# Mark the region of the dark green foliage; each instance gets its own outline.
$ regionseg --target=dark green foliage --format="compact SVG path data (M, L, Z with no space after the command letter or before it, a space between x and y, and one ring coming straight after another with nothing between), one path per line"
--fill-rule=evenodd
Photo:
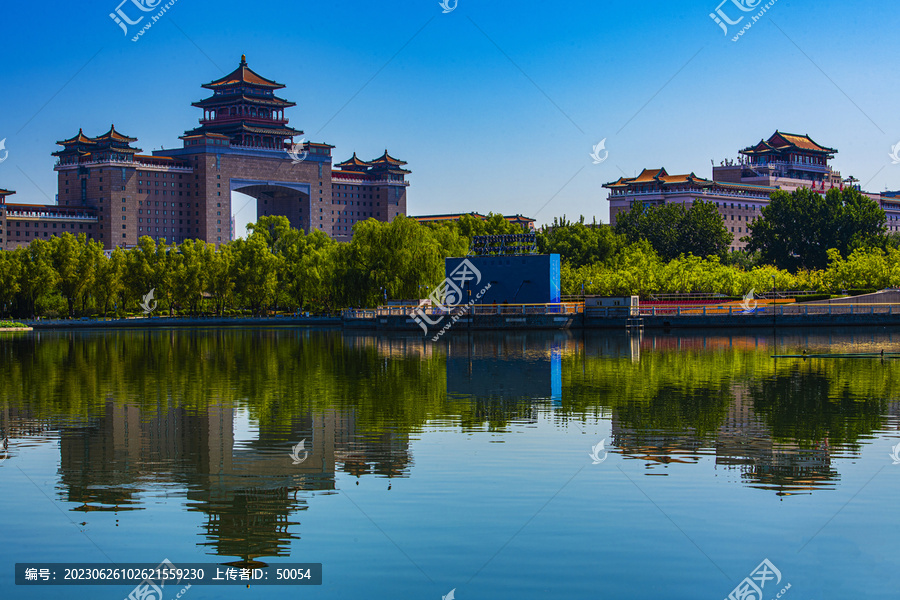
M747 229L752 233L746 238L748 251L758 251L762 261L790 271L802 269L824 269L829 263L828 249L836 249L842 257L847 257L856 249L884 245L885 213L876 202L852 188L830 190L823 196L804 187L791 193L779 191L772 194L770 203L762 210L762 218L752 222Z
M576 268L599 262L605 262L627 245L625 239L621 236L616 234L611 227L596 223L585 225L583 216L576 222L568 222L564 215L561 220L554 218L553 224L538 235L538 251L543 254L552 253L560 254L561 260L568 263L571 267Z
M723 257L729 250L733 237L727 230L715 204L697 199L689 209L680 204L668 204L660 206L645 206L637 203L630 211L618 215L614 232L623 236L630 242L634 243L643 239L649 242L662 259L671 260L683 254L692 254L699 257L714 256Z

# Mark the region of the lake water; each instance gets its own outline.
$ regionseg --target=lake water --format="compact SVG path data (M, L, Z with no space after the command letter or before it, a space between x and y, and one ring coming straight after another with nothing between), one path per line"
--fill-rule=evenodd
M900 442L900 359L772 359L775 353L899 351L900 335L883 329L673 333L484 333L451 335L436 345L414 337L274 329L0 333L0 437L9 436L8 449L0 453L0 598L126 598L134 586L46 587L13 585L14 563L37 562L266 564L322 562L322 586L192 586L182 598L440 599L452 592L457 599L725 599L754 572L763 597L808 600L900 598L900 465L890 457Z

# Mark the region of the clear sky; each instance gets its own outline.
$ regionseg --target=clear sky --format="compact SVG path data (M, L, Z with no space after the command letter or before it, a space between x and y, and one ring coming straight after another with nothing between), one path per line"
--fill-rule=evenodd
M308 140L333 143L336 162L357 153L368 160L388 150L410 168L409 214L479 211L534 216L543 224L562 214L609 220L604 183L651 166L711 177L711 160L718 162L777 130L810 135L819 143L840 150L833 164L845 176L854 175L870 191L900 188L900 168L888 155L900 139L900 82L895 75L900 14L895 1L875 0L859 5L833 1L777 0L736 43L730 40L766 3L759 0L727 0L720 8L731 20L746 17L726 35L710 17L719 0L674 2L592 1L551 2L462 0L446 15L437 0L323 3L271 0L266 2L178 0L136 43L130 38L148 18L125 35L109 16L121 1L51 2L7 2L0 27L3 43L0 133L9 154L0 165L0 187L17 191L11 202L51 202L56 192L53 151L82 127L87 135L100 135L113 123L146 151L180 146L179 134L196 126L202 112L189 104L208 95L199 86L235 69L243 52L254 71L287 85L280 95L297 103L286 115ZM607 160L593 165L591 146L606 138ZM252 204L237 215L239 234L256 213ZM128 0L121 8L132 20L142 13L131 3L159 0ZM744 13L734 3L757 7ZM245 204L235 197L235 212Z

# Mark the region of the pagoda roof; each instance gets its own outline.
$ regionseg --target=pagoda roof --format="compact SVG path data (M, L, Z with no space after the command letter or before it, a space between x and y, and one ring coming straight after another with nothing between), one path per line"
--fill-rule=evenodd
M243 122L219 123L212 122L189 131L186 131L184 137L188 137L202 135L209 135L213 133L223 133L227 136L242 133L248 133L291 137L301 135L305 132L285 126L274 128L261 127L255 124L250 124Z
M55 151L51 153L51 156L58 156L76 154L80 156L84 156L90 154L89 150L84 150L76 148L63 148L65 149ZM90 148L93 149L93 146Z
M213 90L223 87L243 84L247 84L252 86L276 89L284 88L285 86L274 81L263 77L256 73L247 66L246 55L242 55L238 68L224 77L201 86Z
M286 126L275 128L259 127L247 124L248 123L241 123L241 130L250 133L255 133L267 135L272 135L291 136L302 135L304 132Z
M352 158L346 161L336 164L335 166L342 169L351 170L365 170L372 166L371 162L364 161L358 158L354 151Z
M418 221L432 222L439 221L458 221L464 216L470 216L482 220L487 220L489 217L476 212L471 212L467 213L457 213L443 214L427 215L409 216L408 218ZM535 222L535 219L516 214L517 215L504 215L503 218L508 221L514 222L516 221L529 222L527 223Z
M207 137L214 138L230 139L230 137L226 135L217 133L200 133L196 134L180 136L179 139L190 139Z
M115 141L129 143L137 141L137 138L130 137L122 134L116 131L114 124L113 124L108 132L91 140L98 143L102 141Z
M1 189L0 190L0 197L4 197L15 194L17 192L9 190Z
M96 144L94 139L84 135L81 127L77 135L69 139L55 142L56 144L62 146L79 143L88 144Z
M383 155L369 162L374 165L386 164L397 165L406 165L407 162L399 160L390 156L388 152L386 148Z
M786 133L776 130L774 134L767 140L761 140L756 145L748 147L740 151L742 154L749 155L773 153L779 153L790 150L795 150L823 154L834 154L838 152L836 149L825 147L818 144L807 135L802 135Z
M224 104L230 104L238 101L242 101L253 104L280 107L293 107L297 104L275 96L258 97L235 93L236 94L225 94L215 95L199 101L193 102L192 106L203 108L207 108Z
M610 188L622 188L642 184L653 183L662 186L667 186L679 184L691 184L701 187L708 187L716 183L711 180L696 176L692 171L690 174L669 175L663 167L658 169L644 169L638 176L631 178L620 177L618 180L603 185L603 187Z

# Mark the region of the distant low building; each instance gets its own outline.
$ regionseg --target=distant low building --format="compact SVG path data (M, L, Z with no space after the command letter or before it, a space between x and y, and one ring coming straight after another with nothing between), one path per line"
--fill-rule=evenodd
M89 208L52 205L7 203L5 198L16 193L13 191L0 189L0 249L12 249L26 245L36 239L46 239L67 232L74 235L83 234L90 239L99 238L99 217L96 210Z
M487 220L489 217L476 212L464 213L441 214L433 215L411 216L408 217L424 224L429 223L455 222L460 220L463 216L468 215L481 220ZM502 217L511 223L521 226L524 229L530 232L535 231L536 227L535 224L536 220L518 214L510 216Z

